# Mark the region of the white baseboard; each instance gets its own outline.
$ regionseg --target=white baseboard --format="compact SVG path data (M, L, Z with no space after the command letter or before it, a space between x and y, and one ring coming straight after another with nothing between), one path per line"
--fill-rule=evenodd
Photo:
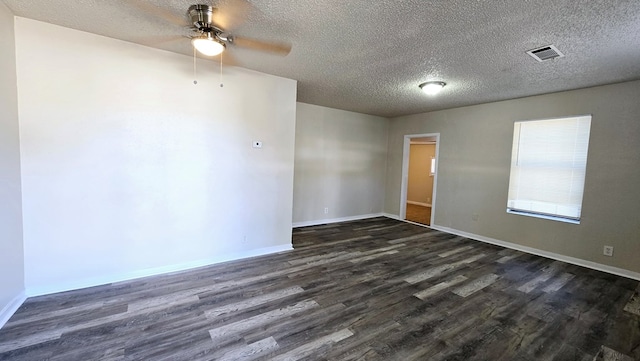
M320 225L334 223L365 219L386 216L384 213L372 213L374 214L369 214L353 216L337 218L316 220L299 222L294 222L292 226L295 228L303 227Z
M27 286L25 294L29 297L39 296L43 295L74 290L102 285L121 282L145 277L171 273L193 269L212 265L220 263L259 256L293 250L292 244L288 244L255 249L250 251L227 254L218 257L171 265L151 268L139 270L106 276L83 279L58 284L32 287Z
M426 207L431 207L432 205L432 204L420 202L414 201L410 201L408 199L406 203L409 204L421 206Z
M407 221L402 219L398 216L398 215L386 213L382 213L382 216L393 219L403 221ZM414 222L410 222L408 223L412 223Z
M0 312L0 328L2 328L11 317L25 301L27 297L24 291L21 291L18 295L13 298Z
M513 243L462 231L446 227L434 225L431 228L445 232L461 236L479 241L504 247L556 260L616 275L625 277L636 280L640 280L640 273L612 266L602 264L595 262L559 254L538 249Z

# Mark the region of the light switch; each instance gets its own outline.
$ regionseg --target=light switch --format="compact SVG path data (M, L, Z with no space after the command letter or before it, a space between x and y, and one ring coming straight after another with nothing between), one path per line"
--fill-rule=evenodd
M255 148L262 148L262 141L253 141L252 143L252 147Z

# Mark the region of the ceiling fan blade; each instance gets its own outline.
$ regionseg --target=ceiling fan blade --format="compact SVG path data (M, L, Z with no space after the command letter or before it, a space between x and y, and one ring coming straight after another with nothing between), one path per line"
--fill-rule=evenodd
M229 51L225 51L213 59L217 60L218 62L222 61L224 67L225 66L242 66L235 56L230 52Z
M191 38L185 35L167 35L165 36L143 36L135 37L133 41L135 43L151 46L159 45L171 42L180 41L185 41Z
M126 3L149 15L162 19L167 22L174 25L185 27L190 25L185 15L181 13L177 14L172 11L168 9L160 8L159 6L143 1L129 1Z
M212 6L217 9L213 15L214 24L225 31L229 31L234 29L243 24L250 15L257 12L256 7L246 0L222 0Z
M280 56L285 56L289 54L291 50L292 46L290 43L274 42L268 42L250 38L233 36L231 38L231 42L233 45L249 49L254 50L273 53Z

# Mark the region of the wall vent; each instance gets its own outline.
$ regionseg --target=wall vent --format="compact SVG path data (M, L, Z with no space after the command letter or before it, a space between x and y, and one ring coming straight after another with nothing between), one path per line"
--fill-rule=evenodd
M539 62L542 62L563 57L565 56L553 45L546 46L527 51L527 53Z

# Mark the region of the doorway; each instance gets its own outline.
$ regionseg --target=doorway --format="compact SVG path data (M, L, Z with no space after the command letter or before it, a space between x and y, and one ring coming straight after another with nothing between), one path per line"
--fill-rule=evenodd
M439 137L439 133L432 133L428 134L405 135L404 139L401 200L400 217L406 220L429 226L433 224L435 205L436 193Z

